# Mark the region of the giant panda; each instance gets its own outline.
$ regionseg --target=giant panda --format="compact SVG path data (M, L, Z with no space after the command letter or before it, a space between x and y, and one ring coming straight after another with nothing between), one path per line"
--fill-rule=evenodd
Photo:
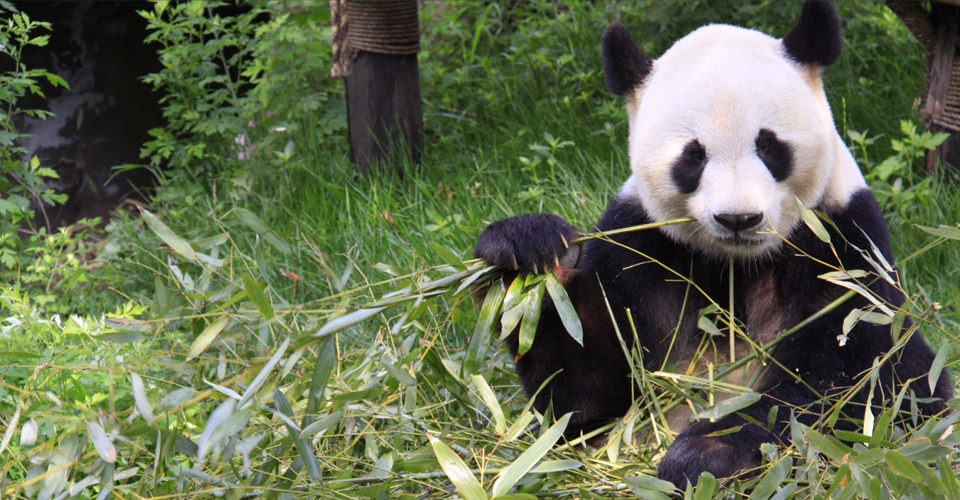
M866 260L893 262L887 225L853 158L837 132L822 86L821 72L841 55L840 19L829 0L807 0L793 29L781 40L753 30L724 25L707 25L685 36L654 61L641 50L620 22L608 26L601 40L604 71L608 90L624 98L629 126L630 175L595 227L603 231L686 217L693 221L591 240L581 249L572 243L578 233L572 225L554 214L529 214L492 222L479 235L474 255L509 272L556 272L580 316L584 331L582 347L569 336L549 299L545 303L531 349L516 361L516 372L538 411L551 407L555 415L572 412L567 432L577 434L623 416L630 406L635 388L624 347L640 353L645 369L657 370L689 358L706 334L697 328L699 312L711 303L729 305L731 275L735 317L758 346L779 340L754 387L761 399L738 412L718 419L695 421L678 434L659 462L658 475L682 488L706 470L718 478L744 474L761 463L760 444L787 442L790 417L810 425L826 411L825 398L851 386L894 346L889 326L860 321L844 338L841 327L850 310L872 305L860 294L814 318L785 338L777 337L838 299L847 289L817 277L838 268L872 272L859 281L895 310L906 298ZM923 415L939 413L953 393L949 379L942 374L931 394L926 377L935 356L920 335L915 335L882 367L871 404L887 402L907 383ZM829 245L803 222L797 201L828 216ZM862 419L869 390L861 390L847 407L849 416ZM516 332L507 341L516 355Z

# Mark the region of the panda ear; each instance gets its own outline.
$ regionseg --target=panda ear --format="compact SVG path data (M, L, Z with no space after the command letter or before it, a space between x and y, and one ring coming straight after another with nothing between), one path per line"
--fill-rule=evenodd
M605 78L608 89L615 95L623 96L644 81L652 69L653 60L636 45L626 28L619 22L614 22L607 27L602 38L602 50Z
M782 41L785 51L793 60L805 65L811 64L824 67L834 63L840 56L842 49L842 38L840 18L830 0L807 0L803 5L799 20Z

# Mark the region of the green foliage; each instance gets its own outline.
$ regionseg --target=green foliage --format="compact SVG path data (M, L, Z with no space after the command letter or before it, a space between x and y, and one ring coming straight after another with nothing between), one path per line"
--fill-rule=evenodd
M928 153L946 140L950 135L941 131L935 134L928 131L918 131L915 122L904 120L899 123L903 139L892 139L889 146L894 153L874 166L869 157L869 147L876 141L877 137L869 137L864 133L848 129L847 134L860 154L860 161L864 166L865 178L871 186L878 203L885 213L897 213L904 218L919 205L925 207L931 204L935 195L934 184L935 178L924 175L925 163Z
M50 168L42 167L36 157L26 161L21 158L27 152L20 144L21 135L16 129L15 121L21 116L28 116L42 119L50 116L50 112L42 109L20 109L19 99L30 94L44 97L39 83L45 81L54 86L66 86L65 80L43 69L26 67L22 60L22 51L29 46L43 47L48 43L49 35L37 34L38 30L50 30L50 24L31 20L27 15L19 12L9 12L0 5L0 13L6 17L0 21L0 58L5 59L3 66L13 68L0 72L0 194L0 233L12 233L21 222L31 225L34 205L50 205L64 201L64 197L45 185L48 179L56 178L57 174Z
M152 9L140 11L148 26L147 42L156 44L163 69L143 77L159 93L166 125L149 131L153 139L145 144L142 154L158 177L166 178L165 170L170 168L198 179L221 175L239 167L238 162L252 158L256 148L273 147L277 141L288 144L278 158L289 158L293 144L283 137L284 133L320 112L326 113L321 125L325 133L341 130L343 114L329 98L328 86L321 77L329 61L329 50L322 50L330 29L316 29L313 24L323 22L316 10L297 13L284 2L217 1L191 0L184 2L156 1Z

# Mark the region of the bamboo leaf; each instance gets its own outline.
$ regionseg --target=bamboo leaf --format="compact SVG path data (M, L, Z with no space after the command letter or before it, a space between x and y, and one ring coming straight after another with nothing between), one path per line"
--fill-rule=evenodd
M916 467L911 461L895 450L886 450L885 456L885 460L888 466L896 473L904 477L912 480L916 480L920 478L920 474Z
M920 225L916 225L919 229L932 235L948 239L956 240L960 240L960 227L952 226L940 225L936 228Z
M279 362L291 342L289 337L284 340L244 392L237 406L241 408L246 406L249 401L254 398L256 394L265 382L268 375Z
M141 215L151 230L166 244L176 253L188 260L196 262L197 258L195 251L186 241L174 233L171 229L152 213L145 209L141 209Z
M190 361L206 350L221 331L226 327L230 320L229 315L225 314L207 326L199 336L193 342L187 356L186 361Z
M837 462L841 462L846 454L851 450L845 446L840 444L832 439L808 427L803 434L804 438L819 451L832 460Z
M793 461L789 456L785 456L772 465L765 473L763 478L754 489L748 500L766 500L772 496L787 477L792 469Z
M21 404L18 402L16 409L13 415L7 423L6 429L0 442L0 455L6 449L13 435L17 428L21 414Z
M501 316L501 333L499 339L501 341L505 340L508 336L514 332L521 321L523 317L524 310L522 302L508 310L505 310Z
M132 390L136 407L139 412L148 423L153 424L155 420L152 407L147 397L142 379L136 372L130 372Z
M465 500L485 500L488 498L480 483L463 461L450 447L432 435L426 434L429 440L439 463L443 471L461 494Z
M530 474L541 473L548 473L561 472L576 469L582 467L583 465L581 461L570 459L563 459L561 460L549 460L543 461L529 471Z
M512 309L521 303L523 296L523 291L525 279L525 275L517 275L508 288L505 296L503 299L503 309L505 310Z
M337 362L337 352L336 339L333 337L323 339L318 349L318 353L311 380L310 391L307 398L307 404L306 413L303 419L303 427L306 428L313 419L312 415L316 414L319 410L323 399L323 394L328 383L330 375L335 367Z
M496 280L490 287L481 306L479 316L465 354L461 368L461 376L478 372L485 360L487 351L493 331L494 325L502 304L505 292L502 280Z
M945 364L949 349L949 343L945 342L940 347L932 363L928 376L928 381L930 393L933 394Z
M397 366L384 357L380 357L380 361L390 375L404 386L416 386L416 380L414 376Z
M463 259L457 256L454 252L438 243L432 241L428 243L434 249L441 260L446 264L456 269L464 269Z
M300 438L311 438L319 434L325 430L338 423L342 420L343 415L343 411L337 411L319 418L318 418L310 424L303 428L299 435Z
M760 400L761 396L758 392L748 392L724 400L717 404L698 413L696 418L705 419L717 419L744 409Z
M291 419L293 412L292 408L283 392L279 388L273 392L274 404L279 413L286 417L284 422L288 429L290 438L298 450L299 454L309 473L311 478L315 481L321 480L322 474L312 447L305 439L301 437L301 431L295 427Z
M100 457L103 461L111 464L116 462L117 456L116 449L99 422L94 420L87 423L87 430L95 449Z
M454 295L458 295L473 284L486 278L492 275L496 267L494 266L486 266L472 273L469 277L462 281L454 293Z
M546 288L552 300L558 314L566 330L575 341L581 346L583 346L583 330L581 322L576 310L569 297L564 286L562 285L553 272L546 273Z
M495 481L491 492L493 497L504 495L525 475L529 472L563 435L572 414L568 412L558 420L505 469L499 475Z
M339 317L333 319L329 321L315 333L311 336L318 337L322 337L340 331L365 320L377 314L386 309L386 307L377 307L375 308L369 308L359 309Z
M516 356L519 360L532 346L537 327L541 313L544 285L539 284L528 291L521 304L523 311L523 318L520 329L518 343L518 348Z
M794 197L794 203L798 210L804 223L817 237L817 238L826 243L830 243L830 236L822 222L814 212L806 207L797 197Z
M506 419L504 413L494 392L490 387L485 379L480 374L473 374L471 379L480 396L481 400L490 411L494 422L495 432L499 435L503 435L506 429Z
M269 300L263 291L263 289L250 275L243 275L242 280L244 288L248 296L255 305L265 320L271 319L274 315L274 310Z

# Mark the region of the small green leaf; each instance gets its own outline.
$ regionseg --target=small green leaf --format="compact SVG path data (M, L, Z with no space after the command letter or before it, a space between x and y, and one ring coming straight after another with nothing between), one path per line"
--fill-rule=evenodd
M826 243L830 243L830 236L822 222L814 212L806 207L797 197L794 197L794 203L798 210L804 223L817 237L817 238Z
M322 473L312 446L301 435L301 431L295 427L293 423L290 419L293 415L292 407L284 394L280 389L276 389L273 393L275 407L279 413L286 417L284 422L288 429L290 439L294 444L300 455L301 460L305 465L312 480L317 481L321 479Z
M581 322L576 310L568 296L564 287L552 271L546 274L546 288L552 300L558 314L566 330L575 341L581 346L583 346L583 330Z
M274 310L269 300L264 293L262 288L250 275L243 275L242 280L245 290L248 296L255 305L265 320L271 319L274 315Z
M504 495L535 466L562 436L573 413L567 413L558 420L505 469L501 471L494 484L491 492L493 497Z
M152 213L145 209L141 209L141 214L150 229L166 244L176 253L188 260L194 262L198 260L195 252L191 246L183 239L174 233L171 229Z
M328 383L330 375L333 371L337 363L337 350L335 337L330 337L322 340L319 347L311 381L307 402L306 412L303 419L303 427L307 427L311 423L314 414L318 412L321 406L323 398L323 394Z
M426 434L429 440L439 463L443 471L461 494L465 500L487 500L488 498L480 483L463 461L450 447L432 435Z
M225 314L207 326L199 336L194 340L187 356L186 361L190 361L206 350L219 333L226 327L230 320L230 316Z

